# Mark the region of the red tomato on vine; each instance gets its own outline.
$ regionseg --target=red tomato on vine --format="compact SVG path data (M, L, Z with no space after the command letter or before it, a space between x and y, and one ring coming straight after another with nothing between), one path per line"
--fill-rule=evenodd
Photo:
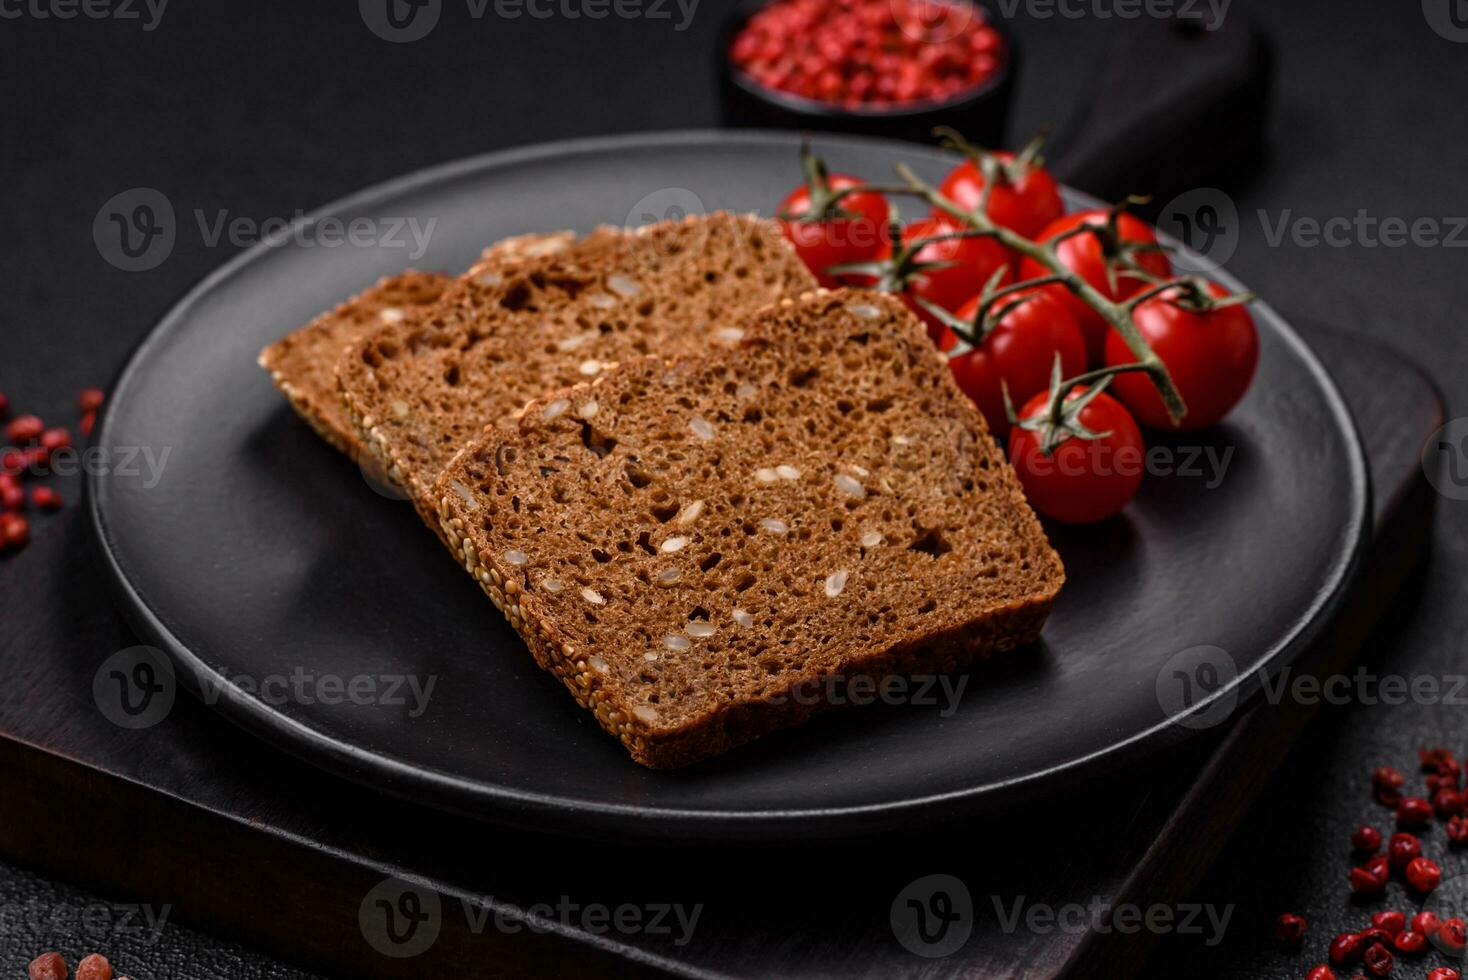
M1153 382L1144 374L1117 374L1113 389L1141 423L1153 428L1172 431L1191 431L1215 425L1234 407L1248 389L1258 362L1258 332L1241 298L1230 297L1226 289L1214 282L1186 281L1136 305L1132 318L1147 344L1164 363L1188 411L1178 424L1172 421ZM1105 347L1105 363L1109 366L1133 363L1137 359L1118 332L1110 330Z
M1033 289L1000 296L993 301L983 324L981 338L970 332L966 339L974 346L950 356L949 364L957 384L983 413L994 436L1002 440L1010 430L1004 395L1006 389L1011 399L1021 403L1046 390L1057 354L1060 358L1064 376L1071 377L1086 370L1086 353L1084 341L1072 314L1057 298L1042 289ZM976 297L959 310L957 317L972 328L985 298Z
M1038 512L1061 522L1082 524L1098 522L1119 512L1135 497L1145 470L1145 446L1141 432L1126 408L1098 387L1077 386L1068 393L1058 407L1053 404L1053 390L1034 396L1018 414L1018 422L1010 434L1009 456L1030 503Z
M948 220L926 218L914 221L901 229L896 247L889 244L878 261L847 269L846 281L898 295L926 325L931 339L942 345L947 331L946 325L923 305L931 304L948 313L954 313L998 274L998 285L1007 284L1012 277L1011 255L991 237L970 233Z
M1123 301L1150 285L1152 279L1164 279L1171 274L1171 264L1166 254L1159 250L1155 232L1147 223L1123 211L1093 209L1067 214L1041 231L1040 240L1046 243L1067 235L1055 248L1056 254L1063 265L1113 302ZM1109 324L1093 307L1064 287L1056 286L1052 289L1071 309L1086 338L1088 354L1092 361L1099 363L1103 355ZM1019 281L1041 278L1049 275L1049 270L1033 259L1025 258L1019 269Z
M793 189L782 201L777 211L777 218L785 235L802 261L823 286L833 287L841 283L826 271L834 266L869 261L880 257L886 250L890 207L885 195L873 190L854 190L868 185L856 177L844 174L828 174L824 164L806 149L801 156L807 179L805 183Z
M994 223L1033 239L1063 215L1064 208L1057 182L1043 166L1039 158L1040 140L1033 141L1018 154L1001 151L989 152L972 146L952 132L948 140L949 145L967 154L967 158L952 169L938 188L943 195L963 210L974 213L983 202L984 188L992 184L985 212ZM934 218L946 215L946 211L935 207Z

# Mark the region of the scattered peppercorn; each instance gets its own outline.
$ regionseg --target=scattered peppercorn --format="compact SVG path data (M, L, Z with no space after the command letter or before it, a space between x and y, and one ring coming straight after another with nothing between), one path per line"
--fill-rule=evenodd
M1454 953L1461 952L1468 943L1468 926L1463 919L1454 917L1444 920L1437 934L1438 943L1449 951Z
M1352 845L1357 852L1365 854L1373 854L1380 848L1382 839L1379 831L1372 827L1363 825L1353 832L1351 839Z
M1394 936L1400 933L1406 929L1406 917L1404 913L1399 911L1378 911L1371 916L1371 922L1373 927L1379 928Z
M1461 815L1454 815L1448 819L1445 828L1445 834L1450 843L1456 845L1468 842L1468 819Z
M1394 957L1388 948L1379 942L1369 946L1363 955L1363 960L1369 972L1378 977L1383 977L1389 974L1394 964Z
M39 438L45 430L44 422L37 416L30 414L25 414L17 417L8 423L5 430L6 440L13 444L23 445Z
M28 980L66 980L67 974L67 967L64 959L58 952L48 952L42 954L31 961L28 967Z
M44 486L33 487L30 494L32 503L37 509L45 511L55 511L62 508L64 502L62 496L56 491L50 487Z
M1427 976L1427 980L1460 980L1460 973L1454 969L1446 967L1440 967L1432 970Z
M24 414L10 420L0 431L4 439L14 445L0 450L0 555L22 550L30 542L30 523L22 516L28 501L37 511L54 512L64 507L64 498L57 490L46 486L32 486L28 496L22 482L45 476L50 468L53 454L74 447L72 433L65 427L47 427L41 418L33 414ZM90 433L104 396L100 389L85 389L78 395L78 403L84 413L79 429L85 435ZM9 413L9 402L0 393L0 419Z
M1429 937L1437 935L1442 925L1442 920L1435 912L1424 910L1412 916L1409 925L1411 930Z
M1440 866L1429 858L1419 856L1411 860L1406 867L1405 876L1409 885L1419 892L1426 894L1431 892L1439 885L1442 876Z
M1421 855L1421 842L1416 836L1410 833L1400 832L1392 835L1388 843L1387 852L1392 870L1403 870L1411 860Z
M14 513L0 513L0 551L17 551L25 547L29 542L29 524L26 519Z
M1396 820L1398 827L1404 827L1411 828L1424 826L1432 819L1432 806L1424 799L1420 797L1403 797L1396 807Z
M1410 930L1403 930L1395 935L1393 939L1393 946L1396 951L1405 955L1414 956L1423 952L1427 944L1427 938L1424 934Z
M1456 767L1457 763L1450 750L1444 747L1420 747L1418 753L1421 766L1423 772L1442 772L1445 767Z
M1305 980L1337 980L1336 975L1328 966L1321 964L1311 969L1307 975Z
M1328 958L1333 965L1344 966L1356 960L1361 954L1361 939L1357 933L1342 933L1335 937L1328 949Z
M68 430L61 427L56 427L44 431L40 437L40 445L49 452L53 452L59 449L72 447L72 439Z
M1352 892L1359 895L1371 895L1378 894L1384 890L1387 882L1386 876L1378 874L1365 867L1356 867L1349 870L1348 879Z
M1375 795L1378 801L1386 805L1395 807L1401 798L1400 788L1405 784L1405 778L1401 772L1393 767L1384 766L1376 769L1373 773L1373 784Z
M1437 791L1432 798L1432 804L1434 812L1440 819L1446 819L1453 815L1461 812L1463 805L1461 796L1455 789L1444 788Z
M1290 913L1283 913L1277 918L1274 930L1274 937L1281 946L1291 948L1299 946L1307 929L1306 919L1296 914Z
M100 954L94 953L84 958L78 965L75 974L74 980L112 980L113 970L108 960Z

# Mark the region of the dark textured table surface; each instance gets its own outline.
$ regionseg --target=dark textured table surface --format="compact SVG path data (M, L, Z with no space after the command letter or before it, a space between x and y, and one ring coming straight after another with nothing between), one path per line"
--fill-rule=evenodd
M671 20L470 17L463 3L445 2L441 27L417 44L387 44L367 31L353 4L221 3L168 6L151 30L147 6L132 4L140 19L57 18L51 5L0 4L0 119L0 200L7 290L0 294L0 386L18 406L63 419L78 387L106 383L151 324L188 286L234 253L239 243L211 236L221 213L253 223L284 217L407 170L484 150L574 135L714 124L710 48L720 14L712 2L697 8L686 31L675 3ZM1468 296L1465 167L1468 163L1468 44L1436 33L1419 4L1235 2L1229 9L1258 17L1279 42L1279 76L1266 163L1257 175L1231 192L1241 235L1227 266L1275 305L1392 342L1425 364L1459 412L1468 350L1460 320ZM1368 798L1368 770L1381 762L1408 766L1419 743L1468 749L1468 725L1458 704L1334 706L1325 711L1194 900L1236 908L1220 945L1175 936L1163 944L1155 975L1301 977L1308 960L1271 951L1263 937L1269 918L1287 907L1308 916L1315 943L1365 916L1345 899L1346 838L1356 822L1382 817ZM18 869L0 867L0 971L12 976L37 949L105 947L146 977L282 977L303 975L241 949L167 925L155 942L140 911L124 922L120 906ZM1377 671L1408 676L1461 674L1468 613L1461 589L1468 567L1468 504L1443 500L1429 565L1371 657ZM1130 26L1103 2L1057 6L1020 4L1015 19L1029 58L1017 105L1019 130L1065 123L1107 46ZM178 239L167 261L147 272L126 273L102 260L92 238L92 218L112 195L142 185L163 191L180 215ZM53 586L40 546L0 567L0 624L24 613L27 589ZM1433 220L1452 244L1388 246L1362 228L1386 218ZM1300 219L1350 221L1341 244L1308 244ZM1468 871L1468 859L1453 857L1444 865L1450 875ZM78 593L78 614L105 599Z

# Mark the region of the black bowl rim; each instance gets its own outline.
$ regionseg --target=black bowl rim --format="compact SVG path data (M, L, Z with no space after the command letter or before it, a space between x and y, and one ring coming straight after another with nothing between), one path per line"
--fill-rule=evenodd
M780 0L753 0L742 4L736 4L720 34L719 58L727 81L746 94L793 114L838 121L844 119L860 120L909 119L932 113L949 112L999 96L1014 77L1020 54L1018 41L1003 19L989 4L978 0L961 0L982 11L986 21L1004 40L1004 49L998 70L981 84L963 90L944 100L914 102L886 108L854 109L769 88L758 83L746 72L732 64L728 53L733 37L757 11Z

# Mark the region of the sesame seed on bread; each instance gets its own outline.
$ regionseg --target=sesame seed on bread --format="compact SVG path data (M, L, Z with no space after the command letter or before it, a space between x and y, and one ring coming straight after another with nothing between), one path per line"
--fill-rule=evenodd
M680 356L738 343L744 319L768 304L814 287L814 281L774 223L749 216L716 213L643 227L634 233L603 227L553 253L479 265L455 283L423 319L383 325L349 348L337 364L338 381L348 412L383 471L406 492L432 527L438 522L429 493L436 477L456 452L489 425L509 421L533 396L595 377L622 360L650 355Z
M739 346L691 358L640 358L585 383L533 399L513 423L489 428L455 457L431 489L441 531L459 558L526 641L535 658L644 766L677 767L704 759L831 707L823 682L858 675L875 679L950 670L1037 639L1065 573L981 415L960 391L918 322L898 300L869 292L818 290L775 305L749 322Z
M344 350L382 325L415 321L438 300L453 279L441 274L411 270L386 278L265 348L257 360L300 416L330 444L355 459L362 449L360 435L346 414L336 380L336 364ZM488 247L481 256L480 267L487 268L516 257L541 254L562 246L572 236L568 231L546 234L538 233L511 237Z

